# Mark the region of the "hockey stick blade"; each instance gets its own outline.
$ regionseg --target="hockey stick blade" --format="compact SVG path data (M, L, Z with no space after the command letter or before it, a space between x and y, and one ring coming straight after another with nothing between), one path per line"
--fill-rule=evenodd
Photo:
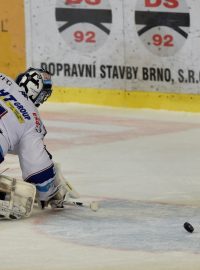
M64 201L64 206L70 205L69 206L85 207L91 209L91 210L96 212L97 210L98 212L99 206L98 202L94 201L90 202L86 203L88 202L74 201L66 201L65 203Z

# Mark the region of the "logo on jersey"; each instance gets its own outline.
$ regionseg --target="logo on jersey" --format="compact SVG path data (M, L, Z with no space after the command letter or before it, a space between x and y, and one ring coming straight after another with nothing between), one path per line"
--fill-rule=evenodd
M190 24L190 19L189 8L187 5L185 0L138 0L137 2L135 14L135 21L138 34L140 39L148 50L155 54L159 56L172 56L180 50L188 37Z
M35 128L38 133L41 133L42 131L41 125L41 121L37 114L35 113L33 113L33 115L35 122Z
M37 114L38 113L33 112L35 113L32 113L33 117L34 117L35 125L35 129L37 132L42 134L44 138L47 133L46 129L40 118Z
M0 74L0 78L3 82L4 80L6 84L10 86L12 85L12 81L10 81L7 77L2 74Z
M21 90L22 91L18 91L28 100L29 99L27 93L26 92Z
M18 102L16 98L8 92L7 92L3 89L1 89L0 92L0 98L6 105L6 106L10 108L17 118L20 123L24 123L24 119L28 120L32 119L31 118L26 110L20 102Z

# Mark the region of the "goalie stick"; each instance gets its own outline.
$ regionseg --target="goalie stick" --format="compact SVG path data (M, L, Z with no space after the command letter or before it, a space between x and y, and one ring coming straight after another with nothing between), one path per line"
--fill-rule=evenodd
M63 206L71 206L84 207L89 208L93 211L97 211L99 207L97 202L95 201L88 202L78 201L80 197L80 195L69 182L69 181L66 180L61 171L61 167L59 163L54 163L56 170L58 181L59 182L64 185L67 190L67 195L66 193L65 199L63 203Z
M64 201L63 205L66 206L72 206L81 207L85 207L91 209L91 210L96 212L97 210L98 212L99 206L99 205L97 201L86 202L76 201Z

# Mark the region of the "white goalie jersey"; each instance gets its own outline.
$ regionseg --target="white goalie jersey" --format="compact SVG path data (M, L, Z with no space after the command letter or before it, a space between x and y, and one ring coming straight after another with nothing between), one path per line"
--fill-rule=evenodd
M1 162L3 161L3 157L8 153L17 154L18 156L22 172L22 176L24 180L30 183L34 183L39 194L39 199L44 201L48 200L48 196L56 191L56 187L54 185L54 181L55 175L53 163L48 152L47 152L43 142L44 137L46 134L46 130L42 122L38 111L34 104L27 96L25 91L21 88L10 78L3 74L0 74L0 150Z
M49 205L53 208L64 208L65 202L71 198L77 198L80 196L65 179L62 175L58 165L53 163L51 154L46 149L43 140L46 134L46 130L41 120L37 107L49 98L52 92L52 85L50 73L42 69L29 68L27 71L18 75L16 82L5 75L0 73L0 165L4 160L5 155L9 153L18 155L22 173L23 181L0 174L0 218L17 219L24 217L28 217L31 213L35 201L35 197L42 209Z

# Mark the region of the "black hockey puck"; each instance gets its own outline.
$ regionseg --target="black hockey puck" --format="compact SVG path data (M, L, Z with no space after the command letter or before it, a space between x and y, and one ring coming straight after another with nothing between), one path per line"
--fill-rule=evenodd
M193 233L194 229L194 228L189 222L185 222L184 225L185 230L186 230L191 233Z

